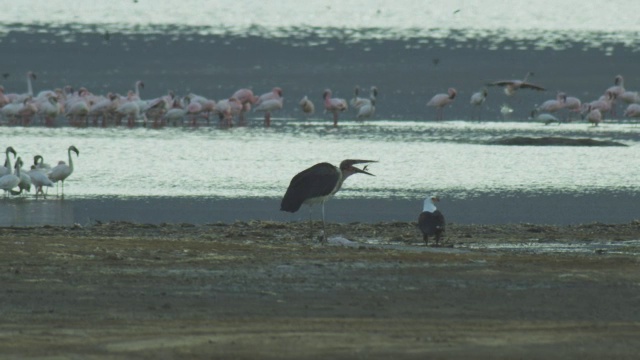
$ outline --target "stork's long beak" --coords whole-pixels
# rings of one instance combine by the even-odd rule
[[[366,171],[368,165],[364,165],[363,169],[360,169],[352,165],[355,165],[353,164],[370,163],[376,162],[378,161],[368,160],[353,160],[349,159],[342,162],[348,164],[351,169],[353,169],[354,173],[361,173],[366,174],[372,176],[376,176]]]

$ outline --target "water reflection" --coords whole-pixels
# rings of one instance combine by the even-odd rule
[[[38,201],[22,198],[17,199],[3,198],[0,204],[0,226],[4,227],[9,226],[19,227],[36,226],[44,224],[55,225],[70,225],[74,223],[75,218],[73,202],[61,200],[38,200]]]

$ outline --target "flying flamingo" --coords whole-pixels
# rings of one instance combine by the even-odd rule
[[[481,114],[482,106],[486,100],[486,98],[488,94],[488,92],[486,88],[485,88],[480,91],[473,93],[470,99],[470,104],[474,106],[477,110],[478,120],[482,119],[481,118]]]
[[[300,100],[299,105],[304,114],[308,116],[314,113],[315,111],[315,106],[311,100],[310,100],[306,95]]]
[[[59,161],[58,165],[51,169],[51,171],[48,175],[48,178],[53,182],[57,184],[59,180],[62,184],[62,197],[64,197],[64,183],[65,179],[69,177],[73,173],[74,169],[71,153],[72,151],[76,153],[77,156],[79,156],[79,150],[73,145],[68,148],[68,159],[69,163],[68,165],[63,161]],[[58,188],[56,185],[56,191]],[[58,193],[58,191],[55,192]]]
[[[527,82],[528,78],[534,75],[533,72],[528,72],[522,80],[503,80],[490,83],[486,84],[489,86],[504,86],[504,91],[507,96],[513,96],[518,89],[531,89],[541,91],[546,90],[543,87]]]
[[[453,102],[458,92],[453,88],[449,88],[447,94],[442,93],[437,95],[433,96],[426,106],[436,107],[437,111],[437,117],[436,115],[437,120],[443,120],[443,108]]]
[[[325,111],[331,112],[333,115],[334,127],[337,127],[338,123],[338,113],[345,111],[349,108],[345,99],[339,98],[332,98],[332,93],[330,89],[326,89],[323,94],[324,104]]]

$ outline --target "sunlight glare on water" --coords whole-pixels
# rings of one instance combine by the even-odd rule
[[[66,183],[66,194],[76,197],[112,197],[176,196],[217,198],[258,197],[276,198],[283,195],[292,177],[298,172],[316,163],[326,161],[336,164],[347,158],[380,161],[368,167],[375,177],[356,175],[350,178],[341,192],[341,197],[360,198],[409,198],[429,192],[445,193],[453,197],[468,197],[480,193],[517,191],[526,193],[564,191],[583,193],[599,190],[638,190],[637,180],[640,176],[640,159],[637,142],[630,140],[640,129],[626,124],[604,126],[599,134],[627,143],[629,147],[513,146],[486,145],[485,141],[509,135],[558,136],[557,130],[534,123],[495,123],[473,124],[462,122],[429,123],[405,121],[393,122],[382,121],[365,124],[347,124],[336,130],[323,123],[277,123],[269,130],[260,127],[238,128],[227,131],[210,128],[149,130],[143,129],[1,128],[0,136],[15,148],[28,165],[35,154],[42,154],[48,164],[55,165],[59,159],[67,161],[67,146],[74,144],[80,151],[80,157],[71,156],[76,170]],[[576,126],[569,124],[561,129],[567,136],[584,136],[593,131],[583,124]]]

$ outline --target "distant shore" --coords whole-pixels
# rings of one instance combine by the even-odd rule
[[[115,198],[75,199],[70,196],[63,200],[52,197],[46,200],[20,199],[8,199],[0,202],[0,226],[89,225],[96,222],[123,221],[154,224],[167,223],[181,223],[202,224],[257,220],[270,221],[309,221],[309,210],[306,205],[294,214],[279,211],[280,199],[265,198],[247,199],[175,198],[141,198],[125,199]],[[570,193],[529,195],[525,194],[485,195],[466,199],[442,198],[439,207],[449,223],[464,224],[498,224],[521,223],[564,225],[599,222],[604,223],[626,223],[640,218],[640,193],[616,193],[604,191],[596,194],[576,194]],[[345,223],[358,222],[369,223],[398,221],[405,222],[415,221],[422,208],[422,199],[411,200],[403,199],[348,199],[336,197],[325,204],[326,221],[332,223]],[[317,205],[312,208],[312,219],[321,220],[321,207]]]

